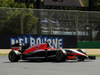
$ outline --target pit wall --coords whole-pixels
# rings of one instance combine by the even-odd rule
[[[82,42],[77,42],[77,47],[80,48],[100,48],[100,41],[90,41],[92,42],[88,41],[84,41]]]

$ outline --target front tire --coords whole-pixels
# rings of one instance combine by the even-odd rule
[[[59,62],[65,62],[67,57],[67,54],[65,50],[58,50],[56,53],[56,61]]]
[[[15,51],[10,51],[9,55],[8,56],[9,60],[12,62],[18,62],[18,61],[20,58],[21,57],[14,52]]]

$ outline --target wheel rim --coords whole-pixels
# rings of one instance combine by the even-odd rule
[[[59,52],[57,52],[56,56],[57,60],[60,60],[62,58],[62,54]]]
[[[14,54],[12,53],[11,52],[10,57],[11,60],[14,59]]]

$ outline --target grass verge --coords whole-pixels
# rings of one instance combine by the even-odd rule
[[[7,56],[9,54],[0,54],[0,56]]]
[[[88,54],[88,56],[93,56],[100,57],[100,54]]]

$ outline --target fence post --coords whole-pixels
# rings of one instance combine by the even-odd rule
[[[48,19],[51,20],[51,15],[53,14],[54,10],[55,9],[52,9],[48,16]],[[50,36],[52,31],[51,30],[51,22],[49,20],[49,34]]]
[[[24,17],[23,19],[23,13],[21,16],[21,34],[24,34],[24,26],[23,28],[24,25],[23,24],[24,20],[23,22]]]
[[[80,12],[80,11],[76,14],[75,19],[75,25],[76,31],[77,39],[78,41],[78,19]]]

